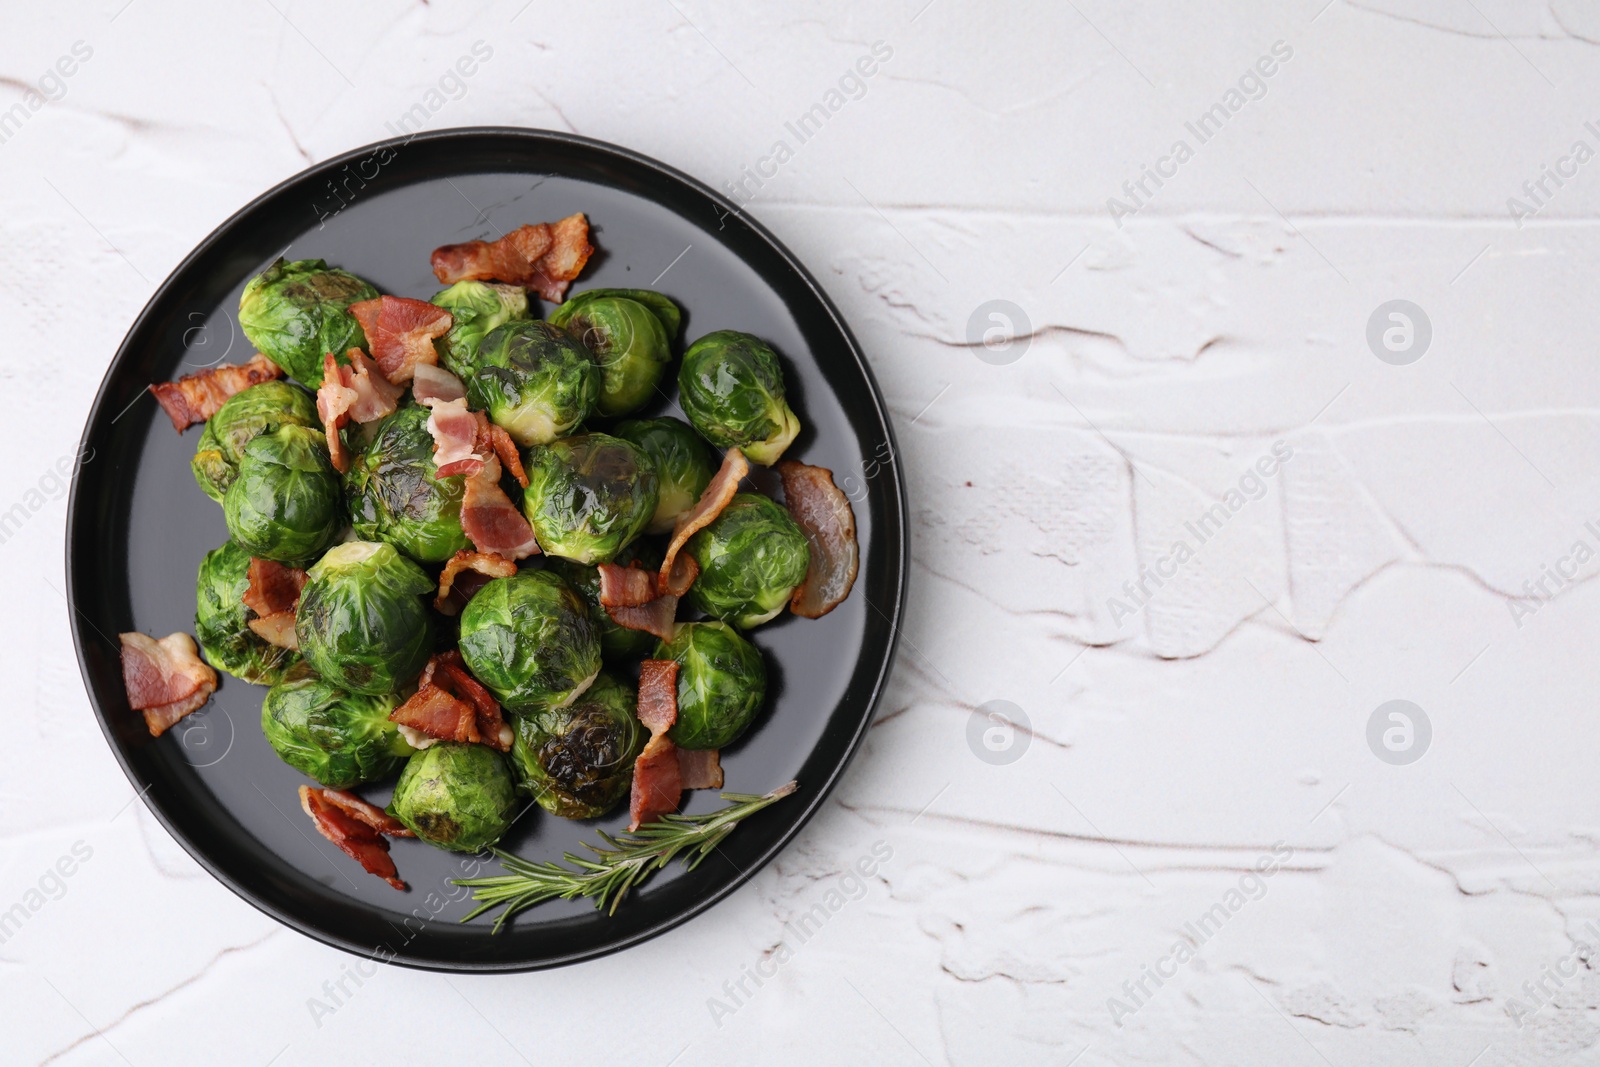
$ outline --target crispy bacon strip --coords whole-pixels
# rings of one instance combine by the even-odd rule
[[[319,833],[341,850],[359,862],[364,870],[383,879],[395,889],[405,892],[407,885],[400,879],[383,832],[350,806],[347,801],[354,801],[363,808],[372,808],[357,798],[331,790],[301,784],[299,794],[302,808],[312,820]]]
[[[790,607],[794,614],[809,618],[818,618],[828,613],[848,596],[858,573],[859,553],[854,516],[849,500],[836,486],[828,469],[790,460],[781,462],[776,467],[782,481],[787,509],[806,535],[810,548],[810,562],[805,579],[792,595]]]
[[[681,785],[684,790],[703,789],[722,789],[724,782],[723,772],[720,764],[720,755],[718,750],[696,750],[678,749],[678,757]]]
[[[479,436],[479,420],[483,417],[469,410],[465,397],[447,401],[432,399],[423,402],[431,409],[426,426],[434,441],[434,461],[439,477],[475,474],[483,468],[485,457],[477,453],[476,448]]]
[[[477,728],[477,713],[471,705],[439,686],[430,683],[421,685],[415,694],[390,713],[389,720],[431,737],[451,741],[477,743],[484,741]]]
[[[281,648],[298,651],[299,647],[295,627],[295,612],[292,608],[247,620],[247,624],[251,631],[269,643]]]
[[[378,298],[352,303],[348,309],[361,325],[368,343],[368,348],[382,373],[390,382],[398,384],[412,380],[417,365],[434,365],[438,360],[433,340],[446,334],[453,324],[453,317],[448,310],[426,301],[383,294]]]
[[[244,365],[224,364],[181,377],[178,381],[152,384],[149,388],[176,428],[181,434],[188,426],[206,421],[230,397],[250,386],[283,377],[283,370],[264,355],[257,353]]]
[[[442,689],[473,708],[475,715],[475,724],[481,742],[503,752],[509,751],[514,737],[512,730],[504,721],[500,704],[488,690],[471,675],[459,651],[452,649],[431,658],[422,675],[421,682],[424,686],[432,685]]]
[[[501,470],[498,457],[490,456],[481,470],[467,477],[461,508],[461,519],[463,530],[479,551],[496,554],[510,560],[519,560],[538,553],[539,548],[530,525],[499,485]]]
[[[721,466],[693,507],[678,517],[659,574],[658,584],[662,593],[671,593],[676,586],[686,591],[688,584],[681,581],[682,571],[677,582],[673,580],[674,564],[682,547],[692,535],[711,523],[737,494],[739,482],[748,474],[749,465],[739,448],[730,448],[725,455]]]
[[[531,224],[522,226],[493,242],[477,240],[439,247],[431,255],[431,265],[437,279],[445,285],[464,280],[491,280],[534,288],[547,300],[560,303],[570,282],[578,277],[594,250],[588,241],[588,223],[581,212],[551,224]]]
[[[625,567],[614,563],[606,562],[598,565],[600,603],[606,607],[632,607],[646,604],[658,597],[654,572],[632,565]]]
[[[353,348],[347,351],[348,365],[340,366],[332,353],[324,354],[324,380],[317,393],[317,410],[324,427],[333,464],[341,473],[348,471],[349,459],[338,431],[350,421],[369,423],[394,413],[404,389],[389,382],[361,349]]]
[[[680,597],[667,593],[639,606],[606,607],[606,611],[617,625],[625,628],[649,633],[664,641],[670,640],[676,631],[676,611]]]
[[[445,369],[431,364],[417,364],[414,368],[412,383],[413,394],[417,402],[425,404],[430,400],[449,401],[466,397],[465,386],[458,377]]]
[[[324,799],[385,836],[415,838],[415,834],[401,822],[382,809],[349,792],[324,787],[319,789]]]
[[[271,560],[251,558],[247,572],[249,585],[242,599],[245,606],[259,616],[264,617],[285,611],[293,610],[308,579],[305,571]]]
[[[216,672],[200,660],[195,643],[187,633],[175,633],[157,641],[142,633],[120,633],[122,671],[125,688],[131,708],[142,712],[151,736],[159,736],[177,722],[204,704],[216,690],[218,682]]]
[[[637,830],[639,826],[677,809],[683,788],[678,749],[665,734],[676,721],[678,664],[671,660],[645,660],[641,662],[637,706],[638,719],[651,732],[651,738],[635,763],[630,793],[630,832]]]
[[[441,613],[452,616],[458,614],[477,587],[471,588],[465,597],[459,600],[451,594],[463,591],[460,587],[468,584],[457,579],[464,573],[481,576],[486,581],[498,577],[509,577],[517,574],[517,565],[512,561],[491,553],[461,550],[447,561],[440,575],[438,591],[434,601],[435,606]]]
[[[528,488],[529,480],[521,461],[520,453],[514,441],[504,428],[491,422],[480,413],[481,418],[479,448],[484,446],[484,435],[487,435],[487,443],[506,469],[522,488]]]

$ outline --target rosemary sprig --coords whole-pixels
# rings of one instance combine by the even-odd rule
[[[461,920],[468,921],[496,906],[505,906],[493,923],[496,933],[513,914],[549,899],[595,898],[596,907],[614,913],[627,892],[682,853],[685,870],[693,870],[744,818],[795,792],[798,783],[792,781],[763,795],[721,793],[729,805],[716,811],[697,815],[670,814],[641,826],[638,831],[615,836],[599,831],[607,847],[585,843],[593,858],[566,853],[564,859],[574,870],[554,862],[533,862],[496,849],[492,850],[508,874],[492,877],[451,880],[457,885],[473,888],[479,906]]]

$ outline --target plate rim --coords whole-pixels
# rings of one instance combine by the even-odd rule
[[[532,147],[553,142],[622,161],[684,186],[738,221],[784,262],[836,326],[867,385],[872,408],[883,427],[891,461],[882,465],[890,479],[884,536],[893,588],[888,643],[845,753],[819,788],[806,787],[806,804],[788,827],[776,836],[751,865],[716,891],[630,935],[558,957],[514,961],[440,960],[391,952],[357,943],[306,923],[257,896],[211,860],[206,849],[173,824],[161,804],[148,799],[154,783],[140,779],[96,695],[84,649],[86,617],[78,606],[75,548],[78,538],[81,470],[74,471],[68,502],[64,543],[65,587],[74,650],[88,701],[107,744],[140,802],[203,869],[240,899],[280,923],[317,942],[357,956],[408,968],[443,973],[520,973],[566,966],[615,954],[662,935],[697,918],[744,886],[790,845],[826,802],[862,749],[895,665],[907,592],[909,554],[908,505],[893,422],[875,374],[849,324],[809,270],[786,245],[742,207],[700,180],[652,157],[617,144],[572,133],[541,128],[491,125],[451,127],[381,140],[342,152],[298,171],[262,191],[217,225],[167,274],[129,326],[99,384],[78,442],[81,457],[102,417],[112,379],[130,353],[131,344],[192,264],[224,239],[236,225],[286,189],[386,150],[471,138],[500,137]],[[882,616],[882,606],[868,604]]]

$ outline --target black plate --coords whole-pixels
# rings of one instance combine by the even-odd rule
[[[905,584],[905,503],[882,397],[850,331],[817,283],[782,245],[710,189],[657,162],[601,142],[556,133],[497,128],[448,130],[367,147],[313,167],[258,198],[210,235],[155,293],[114,358],[88,420],[68,517],[67,578],[79,664],[107,740],[145,803],[197,861],[247,901],[290,926],[336,947],[417,967],[466,971],[515,971],[569,963],[609,953],[662,933],[727,896],[774,856],[820,806],[860,744],[889,670]],[[663,871],[608,918],[583,901],[543,903],[494,936],[486,920],[456,922],[469,908],[449,879],[498,865],[408,841],[395,842],[394,856],[412,891],[399,895],[320,838],[297,806],[296,789],[305,779],[277,759],[258,728],[262,689],[227,678],[211,704],[160,739],[151,739],[122,691],[116,634],[193,632],[195,575],[201,556],[227,539],[221,509],[195,487],[188,467],[198,429],[178,436],[145,387],[220,361],[243,362],[251,353],[235,317],[242,285],[276,256],[325,258],[370,280],[385,292],[427,299],[437,288],[428,257],[435,245],[497,235],[526,221],[552,221],[580,209],[588,213],[600,251],[575,287],[655,286],[686,309],[685,339],[730,327],[762,335],[784,356],[792,404],[806,427],[788,455],[830,468],[852,494],[863,550],[862,572],[849,600],[821,621],[784,617],[753,634],[773,670],[773,691],[754,731],[724,755],[728,790],[760,793],[797,778],[800,792],[749,820],[694,872]],[[626,822],[623,816],[578,824],[532,810],[502,843],[521,855],[550,859]],[[721,805],[714,793],[698,792],[687,804],[692,813]],[[365,793],[386,802],[387,787]]]

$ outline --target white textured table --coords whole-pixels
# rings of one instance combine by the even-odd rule
[[[1582,961],[1600,940],[1595,627],[1600,615],[1600,360],[1600,230],[1600,9],[1579,0],[1288,0],[1199,5],[948,1],[793,5],[781,18],[717,0],[582,4],[103,1],[15,6],[0,37],[0,298],[7,462],[0,471],[7,743],[0,783],[0,1059],[9,1064],[630,1063],[1474,1064],[1589,1062],[1600,1039],[1600,985]],[[78,679],[60,592],[65,470],[104,367],[136,312],[188,249],[242,203],[305,165],[403,128],[513,123],[571,130],[641,149],[735,195],[810,265],[859,333],[894,412],[914,523],[908,624],[880,720],[831,805],[775,864],[714,912],[622,956],[550,973],[475,979],[370,967],[277,926],[202,873],[133,799],[94,722]],[[785,924],[820,904],[827,919],[807,938]],[[876,848],[883,859],[865,881],[849,872]],[[481,41],[471,78],[449,73]]]

